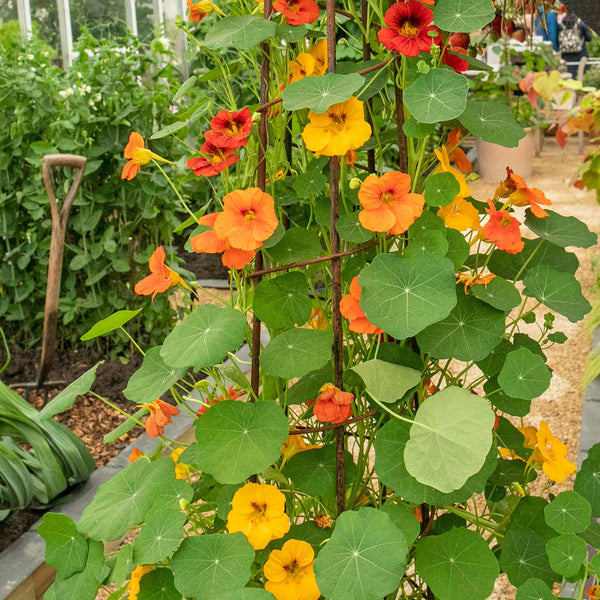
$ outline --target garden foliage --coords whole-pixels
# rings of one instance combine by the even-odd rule
[[[278,0],[271,2],[190,3],[191,25],[181,23],[194,50],[215,63],[211,71],[196,73],[174,96],[190,94],[210,72],[219,108],[207,118],[186,166],[211,189],[216,211],[208,212],[173,186],[173,200],[189,211],[189,250],[220,254],[233,280],[230,298],[199,306],[193,300],[198,285],[175,272],[160,245],[151,256],[148,274],[133,288],[151,304],[177,287],[192,295],[188,313],[157,346],[145,347],[144,361],[124,392],[138,410],[107,439],[114,440],[143,419],[149,437],[161,437],[167,454],[132,452],[130,465],[101,488],[76,525],[61,515],[46,514],[40,532],[47,541],[47,559],[59,572],[45,598],[93,599],[100,585],[115,584],[112,598],[332,600],[418,599],[486,600],[502,571],[518,589],[518,598],[551,597],[552,585],[564,579],[582,585],[600,566],[587,560],[586,544],[599,548],[599,448],[593,448],[575,478],[575,490],[548,497],[537,494],[576,472],[565,446],[542,420],[538,428],[522,424],[533,400],[546,392],[553,376],[544,351],[566,337],[554,328],[555,314],[577,323],[590,309],[575,276],[579,263],[570,248],[592,246],[597,239],[580,220],[553,212],[550,199],[510,170],[491,198],[472,198],[468,175],[472,167],[459,145],[462,131],[514,147],[524,134],[504,103],[470,96],[464,69],[482,67],[468,52],[468,33],[488,26],[497,16],[489,0],[418,2],[363,2],[327,3],[326,13],[312,0]],[[171,156],[133,130],[124,149],[123,190],[136,189],[150,172],[172,182]],[[180,411],[195,417],[195,443],[185,446],[169,439],[168,424]],[[236,50],[253,101],[239,104],[231,80],[230,49]],[[117,312],[88,331],[87,340],[142,319],[142,314]],[[252,362],[249,382],[236,352],[244,342],[251,346]],[[132,529],[136,532],[114,553],[103,556],[102,542],[119,540]],[[169,132],[182,136],[190,126],[189,117],[174,116]]]

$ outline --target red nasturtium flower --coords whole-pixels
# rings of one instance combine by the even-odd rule
[[[144,138],[138,132],[131,132],[128,142],[124,150],[124,157],[130,160],[122,168],[121,179],[132,180],[140,170],[140,166],[149,163],[152,159],[163,162],[170,162],[165,159],[145,148]]]
[[[339,305],[341,314],[350,321],[349,328],[352,332],[370,334],[380,334],[384,331],[368,321],[364,312],[360,306],[360,300],[362,289],[358,282],[358,275],[352,279],[350,286],[350,293],[342,298]]]
[[[225,400],[236,400],[246,393],[242,391],[236,391],[233,386],[229,386],[227,394],[218,396],[212,399],[207,399],[205,403],[209,406],[203,406],[197,410],[197,414],[204,414],[210,407],[219,402]]]
[[[543,218],[549,215],[540,205],[551,206],[551,201],[546,197],[543,191],[537,188],[529,188],[523,178],[515,173],[507,166],[507,178],[496,188],[496,196],[503,198],[508,198],[508,203],[520,207],[528,205],[532,213],[539,218]]]
[[[246,107],[240,111],[231,112],[226,110],[222,110],[214,116],[210,123],[211,130],[205,133],[205,137],[208,142],[219,148],[238,148],[246,145],[248,137],[252,128],[252,116],[249,109]]]
[[[276,0],[273,3],[273,10],[280,13],[286,17],[287,24],[295,26],[312,23],[318,19],[320,12],[319,6],[315,0]]]
[[[222,239],[226,239],[234,243],[236,248],[249,251],[258,249],[274,232],[278,224],[274,209],[274,202],[273,197],[257,188],[249,188],[245,190],[235,190],[226,195],[223,199],[223,211],[216,216],[213,228],[217,236]]]
[[[163,435],[164,427],[172,422],[170,417],[179,414],[178,408],[159,399],[149,403],[138,405],[138,407],[147,409],[150,411],[150,415],[147,419],[145,425],[146,432],[149,437],[157,437]]]
[[[186,288],[191,289],[185,282],[180,275],[165,265],[166,254],[162,246],[158,246],[155,250],[149,260],[149,266],[151,274],[140,281],[135,285],[134,290],[135,294],[145,296],[152,295],[152,301],[158,293],[164,292],[171,287],[180,284]]]
[[[438,31],[432,23],[434,13],[417,0],[410,0],[406,2],[396,2],[386,11],[384,19],[385,25],[378,33],[378,39],[388,50],[395,50],[405,56],[416,56],[421,52],[430,52],[433,39],[429,33]]]
[[[373,174],[367,177],[362,184],[358,193],[358,197],[363,209],[359,214],[359,220],[362,226],[369,231],[386,232],[397,235],[406,231],[422,213],[425,202],[423,195],[411,192],[411,177],[407,174],[395,171],[386,173],[381,178]]]
[[[491,200],[488,200],[489,209],[485,208],[490,218],[488,222],[483,226],[482,232],[489,241],[494,243],[501,250],[505,251],[510,254],[516,254],[523,250],[524,244],[521,238],[520,225],[522,224],[506,210],[497,210]]]
[[[344,392],[330,383],[326,383],[319,391],[320,395],[315,400],[311,400],[308,404],[313,406],[313,412],[318,421],[325,422],[342,423],[348,419],[352,414],[351,404],[354,399],[354,395],[349,392]]]
[[[226,148],[218,147],[207,140],[200,149],[200,153],[208,154],[209,156],[194,157],[187,160],[186,164],[188,168],[193,169],[195,176],[203,176],[210,177],[215,175],[238,161],[239,155],[235,153],[235,148]]]
[[[449,46],[444,52],[442,56],[442,63],[448,66],[458,73],[462,73],[468,69],[469,65],[467,61],[458,55],[467,55],[467,51],[461,47],[455,46]]]

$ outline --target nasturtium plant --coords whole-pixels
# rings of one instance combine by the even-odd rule
[[[145,357],[125,389],[132,413],[107,439],[114,440],[138,423],[159,443],[151,452],[132,451],[130,465],[102,486],[77,524],[59,515],[46,515],[39,531],[48,542],[47,560],[59,570],[49,598],[92,597],[100,586],[116,586],[113,596],[155,600],[393,600],[488,598],[501,571],[518,590],[518,599],[547,598],[554,583],[566,578],[581,587],[595,568],[584,560],[586,543],[600,550],[600,461],[593,447],[575,479],[575,492],[552,491],[576,471],[569,449],[540,417],[529,418],[531,404],[552,386],[546,348],[565,339],[554,327],[556,313],[578,322],[590,309],[576,278],[578,259],[567,247],[590,247],[597,239],[581,221],[547,210],[553,199],[530,185],[510,166],[489,197],[477,197],[463,140],[466,134],[514,148],[525,134],[505,103],[474,96],[464,70],[482,65],[472,56],[501,25],[504,7],[482,0],[419,2],[277,0],[273,3],[189,2],[189,18],[180,22],[193,72],[163,107],[170,120],[155,131],[130,132],[121,174],[124,190],[143,187],[149,176],[162,183],[186,218],[177,228],[186,238],[185,251],[216,255],[228,272],[229,290],[215,294],[180,270],[161,245],[149,257],[147,274],[132,289],[153,311],[161,300],[176,303],[182,315],[169,334],[149,348],[131,339]],[[88,336],[128,329],[130,313],[117,313],[91,330]],[[153,144],[169,139],[190,150],[185,163]],[[170,423],[182,416],[193,424],[193,434],[176,439]],[[99,543],[123,538],[122,547],[104,560]],[[190,181],[203,190],[202,203],[189,191]],[[143,131],[132,106],[126,118]],[[484,34],[471,44],[469,34],[477,30]]]

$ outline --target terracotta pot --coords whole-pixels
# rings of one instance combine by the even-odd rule
[[[484,180],[499,181],[506,178],[506,166],[510,167],[515,173],[525,178],[531,175],[533,166],[533,160],[536,150],[536,144],[539,132],[528,129],[526,136],[520,140],[519,145],[515,148],[508,148],[479,139],[476,140],[476,144],[479,164],[479,173]]]

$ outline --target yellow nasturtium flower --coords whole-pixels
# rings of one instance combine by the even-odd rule
[[[464,231],[468,229],[478,230],[480,227],[479,211],[469,202],[461,197],[457,196],[449,205],[442,207],[437,211],[437,215],[443,219],[448,228]]]
[[[440,163],[433,173],[451,173],[456,179],[460,187],[459,192],[456,197],[465,198],[471,196],[471,190],[467,184],[465,176],[461,171],[451,166],[448,152],[445,146],[441,146],[441,149],[434,149],[434,152]]]
[[[150,572],[157,567],[150,565],[137,565],[131,574],[130,581],[126,589],[129,590],[128,600],[137,600],[138,595],[140,590],[140,581],[144,575]]]
[[[321,448],[323,446],[317,445],[310,445],[306,443],[302,435],[289,435],[282,446],[282,451],[283,459],[280,468],[283,468],[284,464],[294,455],[304,451]]]
[[[179,447],[170,454],[171,459],[175,462],[175,471],[176,479],[186,479],[189,473],[189,465],[179,462],[179,456],[183,453],[184,449]]]
[[[561,483],[571,474],[577,470],[576,466],[568,460],[566,458],[568,451],[567,445],[562,442],[552,434],[546,422],[542,421],[540,424],[540,428],[536,434],[537,443],[537,447],[542,458],[542,468],[547,477],[556,482]]]

